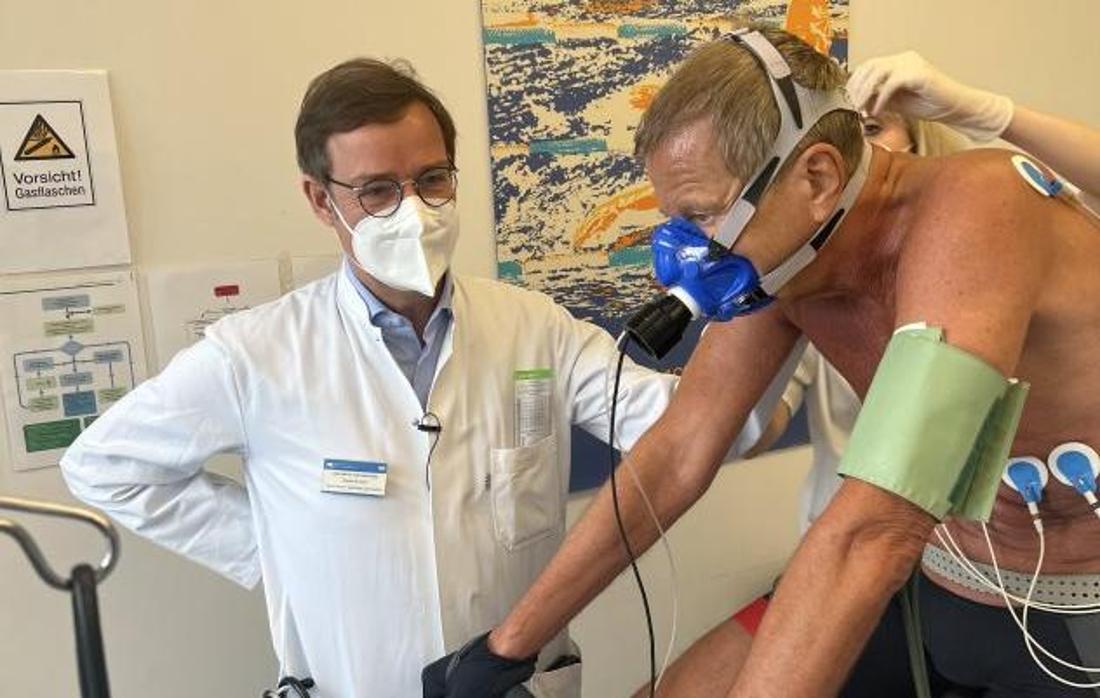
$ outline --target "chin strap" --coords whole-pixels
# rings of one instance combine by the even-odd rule
[[[836,208],[829,218],[811,237],[806,243],[777,267],[763,276],[760,281],[760,286],[769,296],[773,295],[791,279],[814,260],[820,250],[830,238],[852,208],[865,183],[869,171],[872,154],[872,146],[865,140],[861,158],[842,192]]]

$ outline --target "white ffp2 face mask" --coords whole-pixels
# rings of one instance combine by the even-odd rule
[[[429,207],[416,196],[407,196],[391,216],[380,218],[366,215],[352,229],[331,199],[329,205],[351,235],[354,263],[380,282],[394,289],[416,292],[426,296],[433,296],[438,283],[450,265],[459,230],[459,222],[456,203],[452,201],[438,207]]]

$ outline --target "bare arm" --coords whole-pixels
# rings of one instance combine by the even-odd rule
[[[820,519],[812,527],[787,570],[762,625],[745,668],[730,696],[772,696],[775,686],[783,685],[785,697],[831,695],[837,693],[888,601],[912,571],[935,522],[931,516],[900,497],[857,480],[848,480]],[[1014,373],[1049,256],[1041,237],[1040,207],[1054,204],[1025,197],[1007,178],[1001,183],[987,171],[971,175],[961,173],[930,196],[934,210],[919,212],[905,243],[897,274],[896,325],[919,321],[943,328],[948,342],[984,360],[1008,377]]]
[[[843,484],[839,493],[821,517],[814,523],[785,573],[754,642],[752,652],[730,696],[772,696],[775,686],[783,685],[785,697],[836,695],[892,594],[900,588],[915,565],[935,520],[900,497],[853,479]]]
[[[670,525],[702,495],[709,485],[740,426],[797,339],[798,333],[775,308],[731,323],[713,325],[700,342],[685,371],[678,389],[666,413],[641,439],[628,456],[664,527]],[[627,561],[615,522],[609,483],[601,490],[582,519],[572,529],[557,554],[520,602],[490,637],[489,648],[498,655],[516,658],[530,656],[551,639],[627,566]],[[628,477],[618,480],[618,492],[624,525],[634,551],[640,553],[656,540],[657,532]]]

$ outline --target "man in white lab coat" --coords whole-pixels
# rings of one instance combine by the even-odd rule
[[[459,277],[448,270],[458,231],[454,124],[441,102],[403,67],[359,58],[317,76],[305,95],[295,131],[304,193],[318,219],[336,231],[346,257],[342,270],[271,303],[228,317],[94,423],[62,458],[63,473],[74,494],[139,533],[249,588],[264,580],[274,646],[284,675],[315,680],[312,697],[418,696],[421,666],[502,620],[559,546],[564,530],[572,424],[607,438],[606,377],[617,349],[610,335],[576,319],[545,296],[489,280]],[[619,408],[621,446],[629,448],[670,402],[675,379],[626,363]],[[543,651],[529,689],[538,696],[579,696],[578,651],[564,632]],[[203,471],[210,456],[228,452],[242,455],[244,485]],[[760,431],[751,425],[741,440],[751,444]]]

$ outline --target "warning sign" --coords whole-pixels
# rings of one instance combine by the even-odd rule
[[[123,264],[131,260],[107,73],[94,70],[0,70],[0,275]],[[6,326],[0,318],[0,335]]]
[[[42,115],[37,114],[15,156],[15,161],[33,160],[72,159],[76,157],[57,133],[47,122]]]
[[[0,102],[0,167],[3,171],[5,204],[9,212],[88,206],[95,205],[95,191],[85,134],[84,108],[81,100],[39,102]]]

